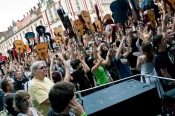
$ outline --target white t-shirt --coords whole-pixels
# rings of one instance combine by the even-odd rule
[[[29,109],[32,113],[33,116],[39,116],[36,110],[31,107],[29,107]],[[29,116],[26,114],[20,113],[16,116]]]

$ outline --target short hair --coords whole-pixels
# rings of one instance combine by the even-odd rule
[[[79,59],[75,59],[71,61],[70,64],[74,70],[75,69],[76,69],[79,64],[81,61]]]
[[[49,100],[51,104],[51,106],[54,112],[59,113],[63,111],[64,111],[64,110],[67,106],[68,105],[70,100],[74,97],[74,84],[70,82],[58,82],[50,89],[49,96]]]
[[[42,63],[42,61],[35,61],[37,62],[33,62],[31,66],[31,75],[34,76],[34,71],[37,67],[38,65]]]
[[[54,82],[54,83],[59,82],[62,80],[62,76],[60,72],[56,71],[52,73],[52,78]]]
[[[31,97],[30,96],[29,93],[27,91],[23,90],[19,90],[15,92],[13,103],[13,106],[17,112],[22,112],[22,108],[20,107],[20,103],[23,98],[27,96]]]
[[[10,114],[14,116],[15,116],[19,113],[17,112],[16,112],[13,106],[14,94],[8,94],[4,96],[3,99],[4,106],[7,110],[9,113]]]
[[[155,35],[153,38],[153,49],[156,53],[157,52],[159,48],[158,46],[159,42],[160,44],[163,37],[163,35]],[[156,50],[156,48],[157,48],[157,49]]]
[[[8,94],[3,97],[3,102],[6,109],[7,109],[13,106],[13,104],[14,94],[10,93],[12,94]]]
[[[9,86],[9,80],[3,80],[1,83],[1,89],[5,92],[7,92],[7,88],[5,87]]]

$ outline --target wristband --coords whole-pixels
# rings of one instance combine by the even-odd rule
[[[87,114],[85,113],[80,116],[87,116]]]

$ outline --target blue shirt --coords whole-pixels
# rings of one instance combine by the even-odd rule
[[[115,56],[112,60],[112,61],[117,68],[119,69],[120,77],[122,79],[128,77],[132,75],[132,72],[128,63],[128,62],[123,63],[120,61],[124,58],[122,54],[120,58],[117,62],[117,60]]]

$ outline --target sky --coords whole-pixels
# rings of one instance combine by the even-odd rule
[[[8,27],[12,26],[12,21],[13,19],[16,23],[16,21],[19,20],[23,19],[23,15],[25,15],[26,16],[30,9],[34,7],[32,6],[36,6],[37,7],[38,0],[0,0],[1,1],[0,8],[0,32],[5,31],[6,31]]]

